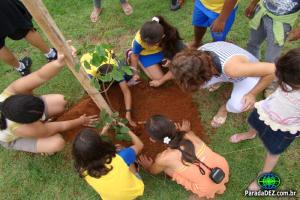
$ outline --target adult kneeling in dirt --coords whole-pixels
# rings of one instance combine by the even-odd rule
[[[95,116],[90,116],[88,117],[84,115],[76,119],[72,120],[56,122],[48,122],[47,119],[64,111],[64,108],[67,102],[64,100],[64,96],[59,94],[51,94],[43,95],[39,97],[32,95],[32,91],[52,78],[63,68],[65,64],[63,55],[59,55],[58,60],[48,63],[35,72],[17,80],[10,84],[0,95],[0,143],[4,148],[35,153],[44,153],[51,154],[62,150],[65,145],[65,142],[63,138],[59,133],[81,125],[91,125],[95,120]]]
[[[256,100],[256,96],[268,86],[274,78],[275,67],[274,64],[260,62],[251,54],[245,50],[233,44],[226,42],[213,42],[204,45],[197,50],[186,49],[182,52],[177,54],[173,60],[171,70],[176,80],[183,89],[188,90],[196,90],[200,88],[208,88],[211,92],[218,88],[222,82],[229,82],[233,83],[233,89],[230,97],[226,104],[222,105],[219,109],[217,113],[213,118],[211,125],[216,128],[225,123],[228,112],[239,113],[246,111],[252,108]]]

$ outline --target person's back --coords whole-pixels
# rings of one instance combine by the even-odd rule
[[[225,177],[221,183],[217,184],[213,182],[209,176],[210,170],[206,168],[203,164],[200,164],[205,173],[204,176],[200,171],[198,165],[189,163],[183,163],[181,157],[181,152],[177,150],[168,150],[160,155],[167,157],[170,162],[171,167],[164,170],[175,181],[183,186],[187,189],[198,195],[199,197],[214,198],[215,194],[223,194],[226,188],[225,183],[227,183],[229,179],[229,167],[227,161],[223,157],[218,154],[214,152],[202,141],[192,132],[190,132],[185,134],[184,138],[192,142],[195,147],[195,151],[197,158],[211,168],[218,167],[222,169],[225,173]]]
[[[81,178],[84,178],[87,183],[100,195],[103,200],[131,200],[143,195],[144,189],[144,185],[139,174],[137,173],[133,164],[136,159],[136,155],[140,152],[143,147],[143,143],[130,130],[128,134],[132,139],[133,144],[130,148],[125,148],[117,152],[116,148],[113,144],[101,140],[98,134],[92,130],[88,129],[83,129],[76,137],[73,144],[73,156],[75,160],[75,167]]]

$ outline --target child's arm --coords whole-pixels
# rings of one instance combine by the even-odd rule
[[[211,30],[214,32],[221,32],[223,31],[227,20],[235,6],[237,2],[237,0],[225,0],[222,11],[221,12],[218,18],[215,20],[211,26]]]
[[[253,107],[254,104],[256,100],[256,96],[261,92],[274,80],[275,76],[275,64],[271,63],[261,62],[252,63],[248,61],[248,59],[242,56],[236,56],[227,61],[225,65],[224,70],[227,75],[231,77],[261,77],[259,81],[253,89],[247,94],[243,97],[244,109],[243,108],[244,111],[248,110]]]
[[[119,85],[123,94],[124,100],[126,111],[126,118],[130,124],[132,126],[136,126],[135,122],[133,121],[131,117],[132,101],[132,97],[131,92],[126,81],[123,81],[119,83]]]
[[[130,130],[129,129],[128,135],[131,137],[133,145],[131,147],[135,152],[137,156],[140,152],[141,152],[144,146],[143,142]]]
[[[246,17],[251,18],[253,17],[256,6],[260,0],[252,0],[246,9],[245,14]]]
[[[39,121],[29,124],[23,124],[18,127],[14,132],[17,136],[22,137],[28,137],[39,138],[48,137],[58,133],[62,133],[63,132],[74,128],[83,125],[88,126],[92,126],[94,122],[98,120],[96,115],[94,116],[89,116],[83,115],[77,119],[64,121],[56,122],[46,122],[44,123]]]
[[[172,80],[174,77],[172,73],[170,72],[172,71],[168,71],[161,79],[157,80],[150,81],[150,86],[154,87],[158,87],[163,84],[169,80]]]
[[[65,64],[64,61],[64,57],[63,55],[59,55],[57,60],[48,63],[38,70],[30,74],[15,81],[9,85],[6,89],[9,92],[15,94],[28,94],[32,93],[33,92],[31,91],[40,86],[51,79],[52,78],[63,68]]]
[[[161,154],[158,154],[155,160],[155,162],[153,162],[152,158],[148,157],[144,155],[141,155],[138,160],[139,164],[141,164],[143,168],[147,171],[152,174],[158,174],[164,171],[167,168],[162,164],[164,163],[161,158]]]
[[[288,35],[288,41],[295,41],[299,39],[300,39],[300,27],[296,27],[298,28],[294,28]]]

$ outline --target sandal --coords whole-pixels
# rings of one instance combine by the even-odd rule
[[[217,116],[214,116],[212,121],[211,122],[211,126],[214,128],[218,128],[224,124],[227,118],[227,114],[225,117],[219,116],[215,115]]]
[[[209,92],[213,92],[220,88],[222,84],[223,83],[216,83],[210,86],[207,87],[209,88],[207,88]]]
[[[98,21],[98,18],[101,12],[102,12],[102,8],[94,8],[90,16],[91,21],[94,23]]]
[[[126,16],[127,15],[128,16],[132,14],[133,13],[133,9],[129,3],[127,2],[121,4],[123,10]]]
[[[241,137],[237,137],[241,135],[239,134],[235,134],[231,136],[229,140],[230,142],[235,144],[245,140],[250,140],[255,138],[256,136],[256,134],[253,136],[249,138]]]

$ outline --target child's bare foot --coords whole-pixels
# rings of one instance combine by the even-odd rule
[[[218,128],[223,125],[226,121],[227,117],[227,114],[226,105],[222,105],[224,106],[221,106],[219,110],[215,116],[214,116],[212,121],[211,122],[211,126],[214,128]]]
[[[232,143],[238,143],[242,141],[247,140],[254,139],[256,137],[256,133],[254,132],[255,133],[251,132],[243,132],[245,133],[240,133],[232,135],[229,140]]]
[[[127,15],[128,16],[132,14],[133,13],[133,9],[129,3],[127,2],[121,4],[123,10],[126,16]]]
[[[97,8],[95,6],[90,16],[91,21],[94,23],[98,21],[98,18],[102,10],[102,8]]]

